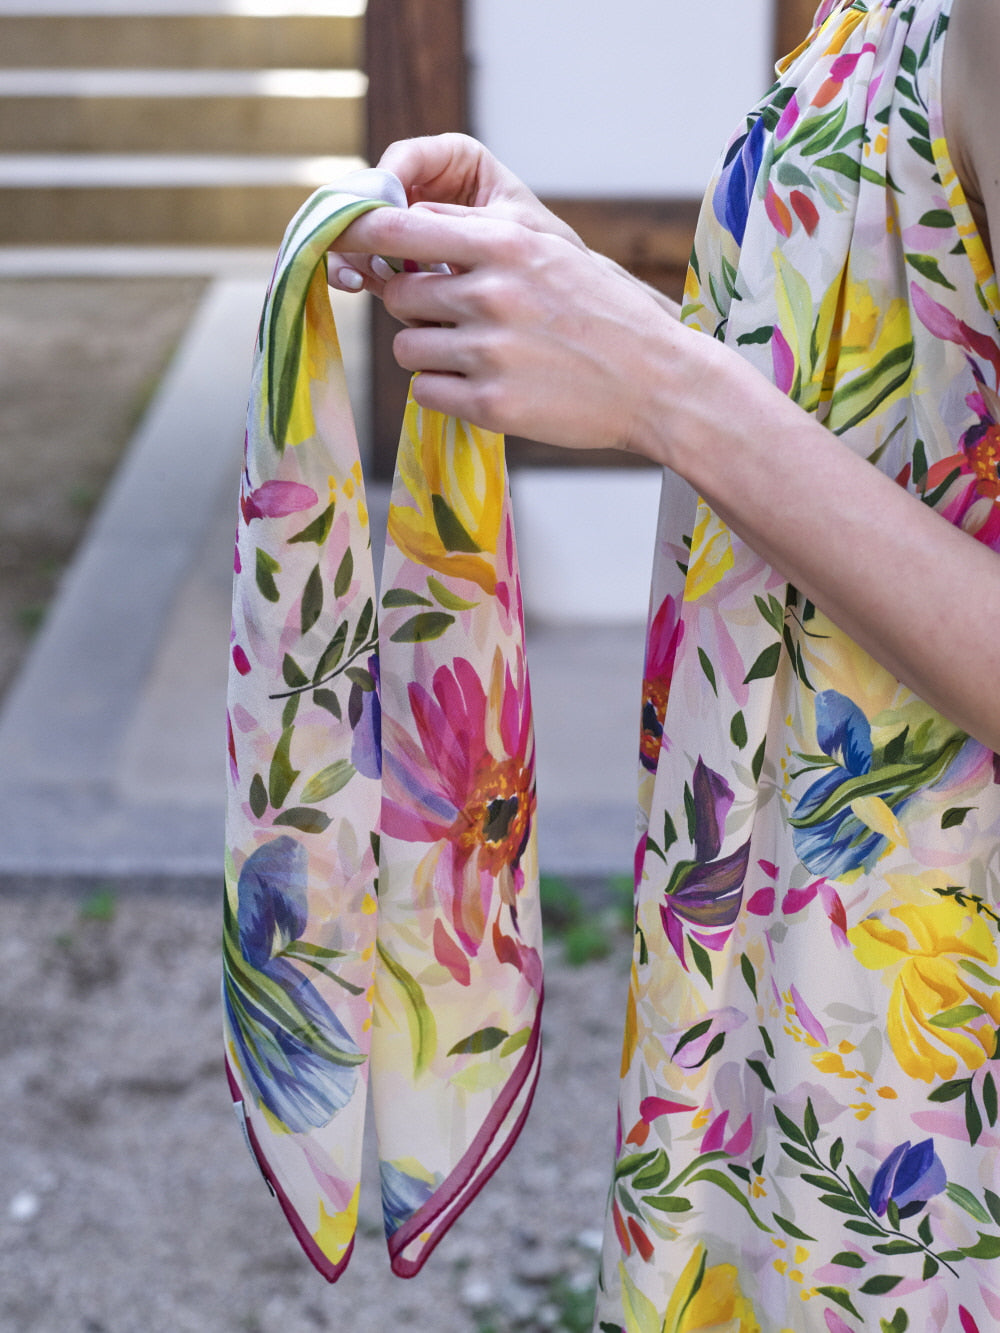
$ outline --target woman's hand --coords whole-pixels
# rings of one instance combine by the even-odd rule
[[[572,240],[499,217],[489,208],[447,208],[419,203],[408,210],[380,209],[362,216],[344,233],[343,244],[352,251],[399,255],[425,265],[447,263],[452,273],[401,273],[382,283],[382,297],[389,312],[408,326],[395,335],[394,352],[400,365],[419,374],[413,393],[420,404],[504,433],[523,434],[556,445],[589,448],[614,447],[652,453],[653,421],[665,411],[664,394],[677,394],[684,347],[709,341],[679,326],[646,289]]]
[[[585,248],[578,235],[540,202],[530,189],[502,164],[480,143],[467,135],[454,133],[403,140],[390,145],[377,165],[400,179],[410,204],[423,203],[436,210],[462,216],[474,211],[495,219],[512,221],[531,230],[558,236],[581,249]],[[329,266],[330,285],[345,291],[359,291],[364,287],[379,296],[392,271],[377,255],[346,251],[340,245]]]

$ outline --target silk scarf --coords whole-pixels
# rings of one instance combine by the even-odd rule
[[[517,563],[502,438],[407,403],[392,490],[381,587],[376,590],[362,468],[326,281],[325,253],[349,222],[384,200],[358,197],[358,183],[318,190],[289,224],[266,298],[256,346],[236,544],[228,713],[229,778],[224,936],[224,1017],[228,1078],[249,1145],[307,1255],[328,1280],[335,1281],[350,1259],[357,1222],[362,1141],[368,1091],[373,1102],[385,1230],[393,1271],[410,1277],[507,1153],[527,1115],[539,1068],[542,971],[535,836],[534,748]]]

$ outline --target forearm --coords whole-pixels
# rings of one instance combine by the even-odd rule
[[[679,321],[681,317],[681,307],[667,295],[637,277],[615,261],[595,251],[591,251],[595,258],[610,271],[626,279],[635,284],[656,301],[660,307],[664,310],[674,319]]]
[[[717,344],[715,390],[684,397],[670,438],[651,451],[684,475],[730,527],[849,635],[925,701],[992,749],[1000,750],[1000,699],[993,683],[1000,673],[1000,556],[955,527],[862,458],[731,353]]]

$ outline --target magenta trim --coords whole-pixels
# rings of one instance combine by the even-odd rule
[[[387,1239],[391,1268],[398,1277],[408,1278],[417,1274],[452,1224],[476,1197],[512,1149],[528,1116],[537,1086],[541,1065],[540,1036],[544,994],[541,990],[531,1038],[513,1074],[477,1134],[454,1170],[427,1202]],[[530,1086],[525,1102],[504,1144],[480,1170],[481,1162],[530,1077]],[[433,1233],[416,1259],[406,1259],[402,1252],[422,1232],[432,1227]]]
[[[353,1236],[341,1261],[335,1266],[318,1245],[281,1185],[262,1150],[259,1140],[249,1118],[243,1115],[248,1139],[260,1170],[275,1196],[296,1238],[307,1257],[320,1274],[330,1283],[336,1282],[346,1268],[352,1255],[355,1241]],[[234,1103],[245,1104],[245,1097],[226,1058],[225,1063],[227,1079]]]

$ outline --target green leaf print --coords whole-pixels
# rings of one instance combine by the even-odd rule
[[[303,593],[300,614],[300,627],[302,635],[306,634],[317,622],[322,612],[324,596],[322,575],[318,563],[309,574]]]
[[[868,1280],[860,1286],[859,1291],[867,1295],[885,1295],[895,1289],[903,1279],[899,1276],[885,1275],[878,1275]]]
[[[880,1319],[880,1333],[905,1333],[909,1326],[909,1317],[902,1308],[897,1308],[891,1321],[884,1319]]]
[[[332,526],[335,506],[331,503],[321,514],[298,533],[289,538],[289,544],[313,542],[319,545],[323,545],[327,539]]]
[[[268,794],[271,806],[279,809],[284,803],[292,786],[299,775],[299,771],[292,767],[290,757],[290,748],[294,729],[290,727],[283,730],[271,760],[268,782]]]
[[[701,667],[704,674],[712,688],[714,693],[718,696],[718,689],[715,672],[711,662],[708,656],[703,649],[699,647],[698,654]]]
[[[369,597],[366,601],[362,611],[351,642],[349,656],[353,659],[363,647],[372,627],[374,616],[374,600]]]
[[[506,1030],[493,1026],[489,1026],[475,1032],[455,1044],[448,1052],[449,1056],[486,1053],[501,1045],[510,1036]]]
[[[776,674],[781,656],[782,646],[779,642],[771,645],[760,653],[745,677],[743,683],[747,684],[758,679],[764,679],[772,677]]]
[[[862,1317],[853,1304],[847,1290],[843,1287],[821,1286],[816,1290],[860,1321]]]
[[[830,1262],[835,1265],[839,1266],[857,1268],[862,1268],[866,1266],[866,1260],[860,1255],[854,1252],[848,1251],[844,1251],[835,1255]]]
[[[402,643],[414,643],[431,641],[440,637],[455,621],[455,617],[445,612],[428,611],[419,613],[403,623],[390,637],[393,642]]]
[[[285,683],[295,689],[309,684],[309,679],[297,662],[290,654],[286,653],[283,658],[282,669],[282,675]]]
[[[984,1078],[982,1093],[983,1106],[991,1127],[996,1125],[998,1114],[998,1096],[996,1083],[992,1073],[988,1072]]]
[[[434,576],[428,576],[427,585],[437,602],[450,611],[456,611],[471,610],[480,604],[476,601],[468,600],[459,596],[451,591]]]
[[[417,606],[432,607],[433,603],[427,598],[418,593],[402,588],[389,589],[382,597],[382,605],[384,609],[395,609],[410,606]]]
[[[758,1077],[766,1088],[770,1091],[775,1092],[774,1085],[766,1068],[761,1061],[750,1058],[746,1062],[748,1066]]]
[[[789,1220],[775,1213],[772,1218],[783,1231],[792,1238],[808,1242],[816,1243],[816,1238],[803,1231]]]
[[[984,1190],[984,1198],[993,1220],[1000,1227],[1000,1197],[993,1191],[988,1188]]]
[[[983,1206],[968,1189],[953,1182],[948,1182],[946,1189],[947,1196],[966,1211],[977,1221],[985,1225],[990,1225],[993,1219]]]
[[[287,809],[276,816],[274,821],[275,825],[293,827],[301,832],[313,834],[323,833],[329,827],[331,820],[325,813],[314,808],[300,806]]]
[[[338,720],[342,719],[342,711],[338,698],[333,691],[323,688],[314,689],[312,697],[315,704],[329,712]]]
[[[962,1253],[969,1258],[991,1260],[1000,1258],[1000,1236],[986,1234],[979,1232],[979,1239],[974,1246],[963,1247]]]
[[[945,811],[941,818],[941,828],[944,830],[960,826],[964,823],[965,819],[974,807],[954,807]]]
[[[744,980],[756,1003],[758,997],[757,994],[756,975],[752,964],[746,953],[742,953],[740,957],[741,969]]]
[[[260,773],[255,773],[249,789],[249,802],[252,812],[256,818],[260,819],[266,810],[268,804],[267,791]]]
[[[344,553],[337,570],[334,581],[334,594],[338,599],[344,597],[349,590],[354,575],[354,561],[352,549],[348,546]]]
[[[389,977],[395,982],[398,992],[405,1002],[405,1011],[409,1028],[414,1061],[414,1073],[418,1076],[427,1070],[434,1057],[437,1047],[437,1031],[435,1019],[418,982],[389,952],[380,942],[377,946],[378,956],[384,966]]]
[[[932,1026],[947,1029],[961,1027],[984,1012],[979,1005],[971,1005],[967,1004],[954,1007],[933,1016],[928,1020]]]
[[[320,802],[344,788],[355,774],[356,770],[349,760],[340,759],[316,773],[303,787],[300,798],[306,805]]]
[[[346,622],[342,622],[337,628],[330,642],[318,661],[313,677],[313,683],[317,683],[331,674],[342,660],[348,632],[348,626]]]
[[[953,284],[943,274],[937,261],[932,257],[915,253],[906,253],[905,258],[909,264],[928,280],[951,290],[956,290]]]
[[[255,578],[260,593],[267,600],[276,604],[280,599],[280,594],[273,575],[281,570],[280,563],[260,547],[256,549]]]
[[[482,547],[473,539],[443,496],[433,493],[431,497],[433,515],[438,534],[446,551],[454,552],[477,553],[482,552]]]

